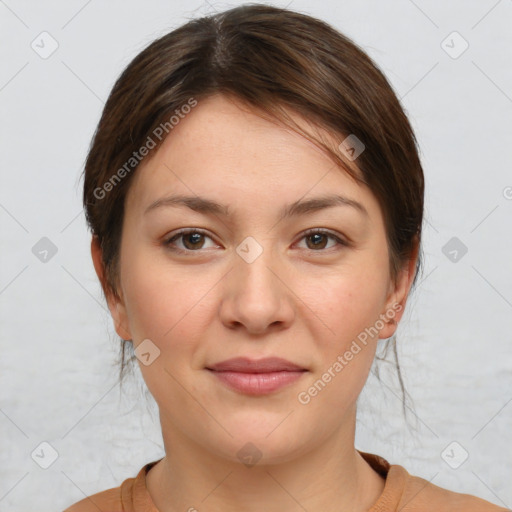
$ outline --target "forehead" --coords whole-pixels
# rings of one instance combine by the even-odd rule
[[[220,95],[216,95],[200,101],[196,107],[175,125],[158,150],[146,161],[142,161],[133,179],[127,199],[131,210],[140,210],[165,193],[180,193],[189,195],[214,196],[221,202],[226,202],[225,197],[239,200],[242,206],[253,200],[268,206],[274,203],[290,203],[305,195],[339,192],[365,203],[369,209],[377,205],[369,190],[357,183],[328,157],[325,152],[305,137],[278,123],[264,118],[236,100]],[[310,126],[304,119],[293,113],[290,115],[303,126]],[[325,140],[330,134],[321,134]]]

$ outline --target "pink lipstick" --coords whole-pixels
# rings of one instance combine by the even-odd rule
[[[272,357],[256,360],[239,357],[221,362],[207,367],[207,369],[223,383],[230,388],[245,394],[254,395],[261,395],[270,393],[282,388],[298,380],[307,370],[299,365],[278,357]]]

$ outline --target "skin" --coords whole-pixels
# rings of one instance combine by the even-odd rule
[[[148,492],[161,512],[195,509],[203,511],[365,511],[380,497],[385,482],[354,449],[356,401],[366,381],[375,353],[378,338],[390,338],[398,325],[390,320],[306,406],[298,401],[297,395],[314,384],[363,331],[398,303],[404,308],[414,274],[417,251],[393,283],[390,273],[384,221],[377,200],[370,191],[354,181],[306,138],[263,118],[233,99],[218,94],[200,102],[173,130],[158,151],[140,165],[127,196],[121,247],[119,300],[107,292],[101,260],[101,251],[94,236],[91,245],[94,267],[104,287],[117,334],[125,339],[132,339],[135,347],[148,338],[161,352],[149,366],[139,362],[143,377],[158,405],[166,455],[147,475]],[[204,367],[233,357],[244,356],[256,359],[276,355],[307,368],[298,381],[268,395],[250,396],[227,388]],[[349,206],[338,206],[278,221],[278,212],[288,203],[335,192],[362,203],[368,216]],[[175,193],[205,197],[230,206],[230,217],[198,213],[186,207],[160,207],[143,214],[152,201]],[[238,255],[236,247],[250,235],[264,251],[250,264]],[[181,227],[207,230],[205,237],[180,237],[172,245],[188,252],[181,256],[164,245]],[[242,464],[236,453],[250,441],[260,450],[262,456],[252,468]],[[351,244],[345,247],[326,235],[317,240],[302,233],[309,228],[328,229]],[[393,317],[399,322],[403,309]]]

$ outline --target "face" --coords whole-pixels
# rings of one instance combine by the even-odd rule
[[[377,200],[370,191],[354,181],[313,144],[297,134],[250,112],[235,101],[219,95],[201,101],[173,130],[153,157],[140,165],[127,195],[120,256],[120,299],[108,299],[118,335],[131,340],[142,355],[139,364],[146,383],[158,405],[165,439],[179,438],[233,461],[247,441],[257,446],[267,463],[288,460],[314,448],[334,434],[346,432],[354,419],[354,405],[368,375],[374,357],[377,339],[391,336],[400,317],[411,282],[413,264],[393,284],[389,270],[389,257],[383,218]],[[277,372],[271,377],[215,372],[207,368],[236,356],[256,360],[276,356],[299,366],[300,372]],[[306,207],[297,207],[297,203],[334,195],[346,198],[329,206],[311,203]],[[195,198],[187,204],[164,199],[180,195]],[[92,244],[96,269],[101,275],[99,249]],[[198,198],[217,203],[221,208],[206,207]],[[283,211],[295,204],[295,208],[283,216]]]

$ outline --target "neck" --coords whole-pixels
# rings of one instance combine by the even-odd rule
[[[373,470],[354,447],[355,409],[352,416],[345,422],[346,426],[318,445],[295,456],[270,464],[257,463],[250,467],[206,450],[161,419],[166,455],[147,475],[147,487],[152,500],[160,512],[193,511],[229,512],[243,510],[249,512],[280,512],[304,509],[310,512],[337,512],[341,510],[355,512],[365,512],[376,502],[384,487],[384,479]]]

